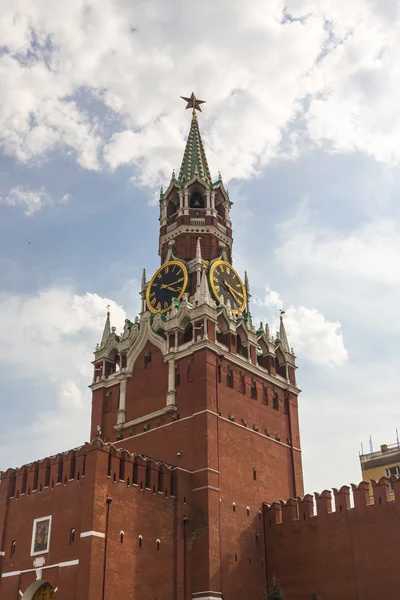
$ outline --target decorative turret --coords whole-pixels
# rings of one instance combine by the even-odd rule
[[[196,257],[196,239],[201,233],[203,258],[210,260],[217,258],[222,254],[227,261],[231,262],[232,234],[232,227],[230,216],[231,203],[219,173],[218,178],[213,184],[200,131],[196,111],[201,111],[200,105],[204,103],[193,94],[189,97],[182,97],[187,103],[187,108],[192,108],[192,119],[179,174],[176,179],[174,170],[168,187],[164,194],[160,194],[160,253],[162,263],[171,259],[172,254],[188,262]]]
[[[290,349],[286,332],[283,320],[283,316],[286,312],[282,310],[280,312],[280,323],[279,336],[280,342],[282,349],[286,352],[290,352]]]
[[[110,320],[110,307],[109,305],[105,308],[107,308],[107,314],[106,321],[104,327],[102,338],[100,345],[100,349],[104,347],[107,343],[108,340],[111,333]]]

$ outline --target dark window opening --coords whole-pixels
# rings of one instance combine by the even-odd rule
[[[245,375],[242,373],[240,373],[239,391],[245,394],[246,392]]]
[[[233,502],[232,507],[233,512],[236,512],[236,504],[234,503]]]
[[[200,209],[204,208],[204,197],[201,193],[196,192],[191,195],[190,200],[190,208]]]
[[[279,410],[279,401],[278,394],[275,390],[273,397],[273,409],[278,410]]]
[[[182,337],[182,342],[180,343],[184,344],[192,341],[193,339],[193,327],[192,323],[188,322],[185,328],[185,330]]]
[[[62,479],[63,463],[61,454],[58,458],[58,468],[57,479],[57,483],[61,483],[62,481]]]
[[[121,480],[125,480],[125,458],[123,455],[120,459],[119,470],[119,479]]]
[[[152,354],[151,350],[149,350],[145,352],[144,359],[144,367],[146,368],[148,364],[150,364],[152,360]]]
[[[256,382],[253,378],[251,385],[251,398],[256,400],[257,398],[257,387]]]
[[[109,453],[108,458],[108,476],[111,476],[111,474],[112,458],[111,453]]]
[[[124,533],[122,530],[120,533],[120,543],[122,544],[124,540]]]
[[[217,365],[217,374],[218,382],[221,383],[222,378],[222,374],[221,365],[219,362]]]
[[[146,488],[151,489],[151,466],[149,462],[147,462],[146,465],[146,469],[145,486]]]
[[[48,462],[46,462],[45,469],[45,476],[44,485],[45,487],[49,487],[50,483],[50,463]]]
[[[140,549],[142,546],[143,541],[143,537],[140,535],[138,539],[138,545]]]
[[[38,482],[39,468],[37,463],[35,463],[34,470],[33,485],[32,489],[35,490],[37,490],[38,486]]]
[[[138,478],[139,466],[137,460],[138,459],[134,459],[133,470],[133,484],[137,484],[138,482]]]
[[[248,357],[248,350],[246,346],[243,346],[240,336],[238,334],[237,339],[237,353],[247,359]]]
[[[238,560],[238,556],[236,552],[235,553],[235,562],[239,561]]]
[[[76,465],[76,456],[74,452],[72,458],[71,456],[70,467],[70,474],[69,478],[72,479],[76,478],[75,477]]]
[[[163,472],[160,467],[159,471],[158,472],[158,487],[157,485],[158,492],[162,492],[164,487],[163,482],[164,477],[162,476],[164,475]]]
[[[231,388],[234,388],[234,381],[233,370],[228,366],[227,370],[226,381],[226,385]]]
[[[268,405],[268,388],[265,384],[263,387],[263,403],[267,405]]]
[[[160,540],[157,540],[156,544],[157,550],[158,552],[160,549]]]
[[[72,544],[75,540],[75,528],[71,528],[70,533],[70,544]]]
[[[175,368],[175,387],[178,387],[180,384],[180,370],[179,365],[176,365]]]
[[[167,207],[167,217],[170,217],[177,212],[177,206],[173,201],[169,201]]]
[[[27,471],[25,467],[23,473],[22,477],[21,490],[21,494],[25,494],[26,493],[27,479]]]
[[[256,480],[257,478],[257,473],[255,468],[253,468],[253,480]]]
[[[16,540],[12,541],[10,551],[10,556],[13,556],[15,554],[16,550],[16,541],[14,541]]]

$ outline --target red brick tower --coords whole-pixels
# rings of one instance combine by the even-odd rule
[[[264,541],[262,503],[303,494],[303,488],[294,354],[289,346],[282,318],[279,332],[274,339],[263,325],[256,330],[251,321],[247,276],[244,285],[232,265],[232,233],[230,217],[231,203],[220,176],[212,183],[196,115],[200,102],[192,94],[187,107],[193,108],[191,125],[179,177],[173,176],[166,192],[160,195],[160,247],[161,267],[149,282],[143,275],[141,315],[132,322],[127,319],[122,335],[117,335],[108,315],[101,343],[95,350],[92,411],[91,439],[99,437],[120,447],[176,466],[176,472],[190,472],[191,484],[182,500],[184,521],[175,525],[183,532],[182,555],[176,558],[184,570],[182,600],[240,600],[251,590],[251,599],[262,600],[265,596],[267,566]]]

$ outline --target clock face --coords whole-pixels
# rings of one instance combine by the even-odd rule
[[[179,261],[170,261],[163,264],[161,268],[155,273],[148,286],[146,292],[146,302],[148,310],[154,313],[161,312],[167,312],[171,306],[173,298],[181,299],[186,289],[188,281],[188,272],[185,265]]]
[[[220,302],[222,295],[225,303],[230,300],[233,313],[242,312],[246,307],[246,290],[239,276],[233,268],[228,262],[221,260],[217,260],[212,263],[210,270],[210,282],[212,290],[218,302]]]

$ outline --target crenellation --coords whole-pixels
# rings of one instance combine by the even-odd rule
[[[314,516],[314,496],[310,494],[306,494],[303,498],[299,497],[298,499],[299,515],[299,521],[306,521],[310,519],[310,518]]]
[[[299,512],[298,501],[296,498],[290,498],[285,502],[281,501],[282,513],[282,522],[284,526],[296,520],[298,520],[299,516]]]
[[[362,513],[366,511],[367,507],[371,504],[371,500],[369,492],[369,483],[362,481],[359,485],[351,484],[351,487],[353,494],[354,507],[355,511]]]
[[[350,487],[344,484],[339,490],[333,487],[333,491],[335,500],[335,509],[336,513],[342,513],[346,514],[350,507]]]

